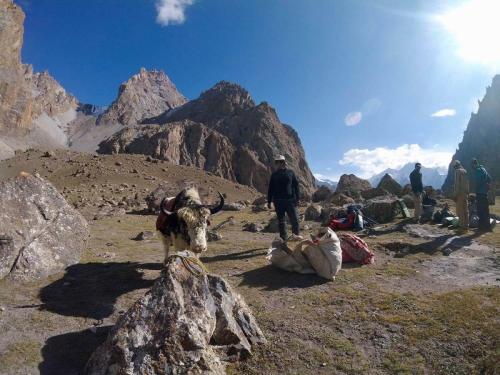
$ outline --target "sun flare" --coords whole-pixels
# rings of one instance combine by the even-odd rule
[[[457,43],[459,54],[466,60],[492,66],[500,66],[500,24],[499,20],[500,12],[500,0],[469,0],[458,7],[440,16],[439,20],[453,36]]]

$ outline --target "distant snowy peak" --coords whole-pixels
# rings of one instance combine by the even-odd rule
[[[325,186],[335,191],[338,183],[337,181],[334,181],[323,177],[319,178],[320,177],[315,177],[316,182],[316,186],[320,187],[321,186]]]
[[[414,170],[414,163],[408,163],[399,169],[395,169],[389,168],[376,175],[372,176],[369,180],[372,186],[377,186],[384,175],[387,174],[391,175],[397,182],[403,186],[410,183],[409,177],[410,173]],[[443,184],[446,177],[446,173],[447,171],[446,167],[438,167],[428,168],[424,166],[421,168],[423,183],[426,186],[431,186],[439,190]]]

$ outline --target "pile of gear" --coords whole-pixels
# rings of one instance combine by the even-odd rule
[[[269,250],[267,258],[273,265],[284,270],[294,272],[305,274],[316,274],[323,278],[330,280],[334,280],[336,275],[340,270],[343,263],[355,262],[361,264],[370,264],[374,263],[374,253],[369,249],[367,244],[359,237],[349,233],[345,233],[338,235],[329,227],[324,227],[319,229],[318,233],[310,239],[299,241],[291,249],[290,242],[286,242],[281,239],[276,239]]]

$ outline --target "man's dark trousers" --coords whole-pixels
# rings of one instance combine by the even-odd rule
[[[481,229],[487,230],[491,228],[490,222],[489,205],[487,194],[476,193],[477,212],[479,220],[478,227]]]
[[[288,239],[287,238],[287,234],[285,214],[287,214],[292,226],[292,232],[297,235],[299,234],[299,222],[297,209],[294,200],[284,199],[275,199],[274,202],[275,209],[277,216],[279,224],[280,237],[284,240]]]

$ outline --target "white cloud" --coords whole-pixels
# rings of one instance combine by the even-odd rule
[[[187,7],[193,4],[194,0],[157,0],[156,2],[157,16],[156,21],[163,26],[174,24],[181,24],[186,20],[185,11]]]
[[[416,144],[405,144],[393,149],[382,147],[371,149],[351,149],[344,153],[343,157],[339,162],[340,165],[348,165],[356,167],[359,169],[361,177],[368,178],[388,168],[398,169],[410,162],[419,162],[426,167],[447,167],[451,160],[453,153],[446,151],[441,151],[434,149],[425,149]]]
[[[360,123],[363,117],[361,112],[357,111],[356,112],[352,112],[347,114],[344,121],[346,126],[354,126]]]
[[[431,117],[451,117],[456,115],[456,110],[454,109],[444,108],[446,109],[441,109],[431,114]]]

